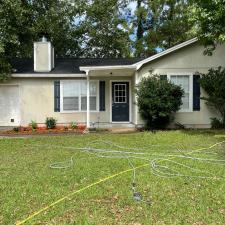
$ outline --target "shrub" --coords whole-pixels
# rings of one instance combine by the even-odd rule
[[[36,121],[33,120],[32,119],[30,124],[33,130],[36,130],[38,126]]]
[[[13,130],[15,132],[19,132],[19,127],[14,127]]]
[[[211,120],[211,128],[214,129],[221,129],[225,128],[225,125],[221,119],[215,118],[210,118]]]
[[[73,121],[72,123],[71,121],[71,128],[73,129],[77,129],[78,127],[78,126],[77,122]]]
[[[139,110],[141,116],[146,123],[147,128],[149,129],[165,128],[172,119],[172,113],[173,113],[179,110],[182,103],[182,97],[184,92],[181,87],[171,83],[167,80],[162,80],[157,76],[152,77],[143,78],[139,84],[136,89],[137,99],[137,103]]]
[[[55,119],[52,117],[48,117],[47,116],[46,121],[45,123],[47,128],[50,129],[54,129],[56,126],[56,119]]]
[[[222,124],[225,124],[225,70],[220,67],[217,69],[210,69],[207,74],[201,74],[200,84],[203,89],[205,90],[208,95],[207,97],[202,97],[201,99],[205,100],[207,105],[211,106],[212,107],[221,114]],[[215,117],[212,121],[212,123],[219,123],[218,122],[219,120],[216,122]]]

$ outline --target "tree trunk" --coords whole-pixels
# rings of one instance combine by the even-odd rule
[[[137,25],[137,40],[141,40],[139,39],[143,38],[144,29],[143,28],[142,22],[143,18],[143,14],[141,13],[139,14],[138,12]],[[137,0],[137,11],[139,11],[141,7],[142,0]]]

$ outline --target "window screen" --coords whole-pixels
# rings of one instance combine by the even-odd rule
[[[184,96],[182,98],[182,104],[181,109],[184,110],[189,110],[190,106],[189,100],[190,98],[190,90],[189,85],[190,87],[189,83],[190,81],[189,77],[191,76],[187,75],[171,75],[170,78],[172,83],[173,83],[180,86],[184,89]]]
[[[87,110],[87,84],[86,80],[82,81],[64,81],[63,84],[63,110],[66,111],[83,111]],[[96,111],[97,109],[97,98],[98,82],[94,81],[90,81],[90,110],[92,111]]]

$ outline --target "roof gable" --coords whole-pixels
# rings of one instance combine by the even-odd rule
[[[185,47],[192,44],[197,42],[199,40],[196,38],[192,38],[194,39],[191,39],[187,41],[170,48],[157,54],[140,61],[134,64],[136,67],[138,71],[143,65],[152,61],[166,55],[171,53],[177,50]]]

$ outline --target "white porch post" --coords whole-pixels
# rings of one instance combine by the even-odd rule
[[[86,117],[87,115],[86,121],[86,125],[87,129],[90,128],[90,96],[89,98],[90,94],[90,82],[89,71],[86,72],[87,78],[87,113]]]
[[[134,107],[135,117],[134,115],[135,121],[134,120],[136,126],[137,124],[138,126],[138,111],[137,100],[137,96],[135,93],[135,103]],[[139,82],[138,71],[135,71],[135,78],[134,76],[135,86],[139,83],[137,82]]]

